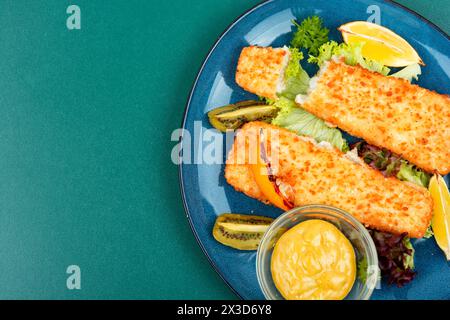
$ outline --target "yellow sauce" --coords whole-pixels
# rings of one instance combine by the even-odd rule
[[[307,220],[286,231],[276,243],[271,260],[271,271],[275,285],[284,298],[290,300],[308,300],[315,299],[340,300],[346,297],[354,284],[356,273],[356,260],[353,246],[343,233],[332,224],[322,220]]]

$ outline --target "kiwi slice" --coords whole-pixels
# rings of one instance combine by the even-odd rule
[[[228,130],[235,130],[239,128],[247,122],[259,120],[260,121],[269,121],[275,117],[278,111],[276,107],[268,105],[261,101],[247,100],[249,101],[243,101],[214,109],[208,113],[209,120],[212,126],[220,131],[225,132]]]
[[[273,221],[273,219],[271,218],[260,216],[235,214],[227,213],[219,216],[216,220],[213,230],[213,237],[219,242],[227,246],[241,250],[256,250],[258,247],[263,235]]]

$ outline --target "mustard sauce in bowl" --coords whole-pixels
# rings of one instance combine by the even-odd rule
[[[313,219],[301,222],[284,233],[275,244],[271,260],[271,271],[274,284],[283,297],[288,300],[340,300],[345,298],[351,290],[355,280],[357,267],[354,249],[351,243],[343,233],[331,223],[317,219]]]

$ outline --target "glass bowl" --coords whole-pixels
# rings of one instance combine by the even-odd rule
[[[371,237],[365,227],[352,216],[342,210],[330,206],[320,205],[310,205],[306,206],[298,207],[284,213],[275,220],[264,234],[257,252],[256,267],[258,282],[266,299],[271,300],[282,300],[284,299],[277,289],[273,281],[271,271],[271,257],[275,244],[284,232],[296,225],[304,221],[314,219],[320,219],[331,223],[337,227],[349,240],[353,246],[358,264],[358,272],[365,272],[367,276],[364,282],[357,276],[354,285],[344,300],[368,300],[377,284],[379,274],[378,263],[378,259],[375,246]],[[365,260],[368,263],[360,263]],[[359,270],[362,268],[366,270]]]

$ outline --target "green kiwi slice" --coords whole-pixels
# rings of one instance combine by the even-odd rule
[[[264,102],[251,100],[247,101],[243,101],[211,110],[207,115],[212,126],[218,130],[224,132],[227,130],[235,130],[239,128],[244,124],[251,121],[269,121],[277,115],[278,109],[273,106],[264,104]]]
[[[235,214],[227,213],[219,216],[216,220],[213,230],[213,237],[219,242],[230,247],[241,250],[257,250],[260,242],[265,232],[273,221],[273,219],[271,218],[260,216]]]

